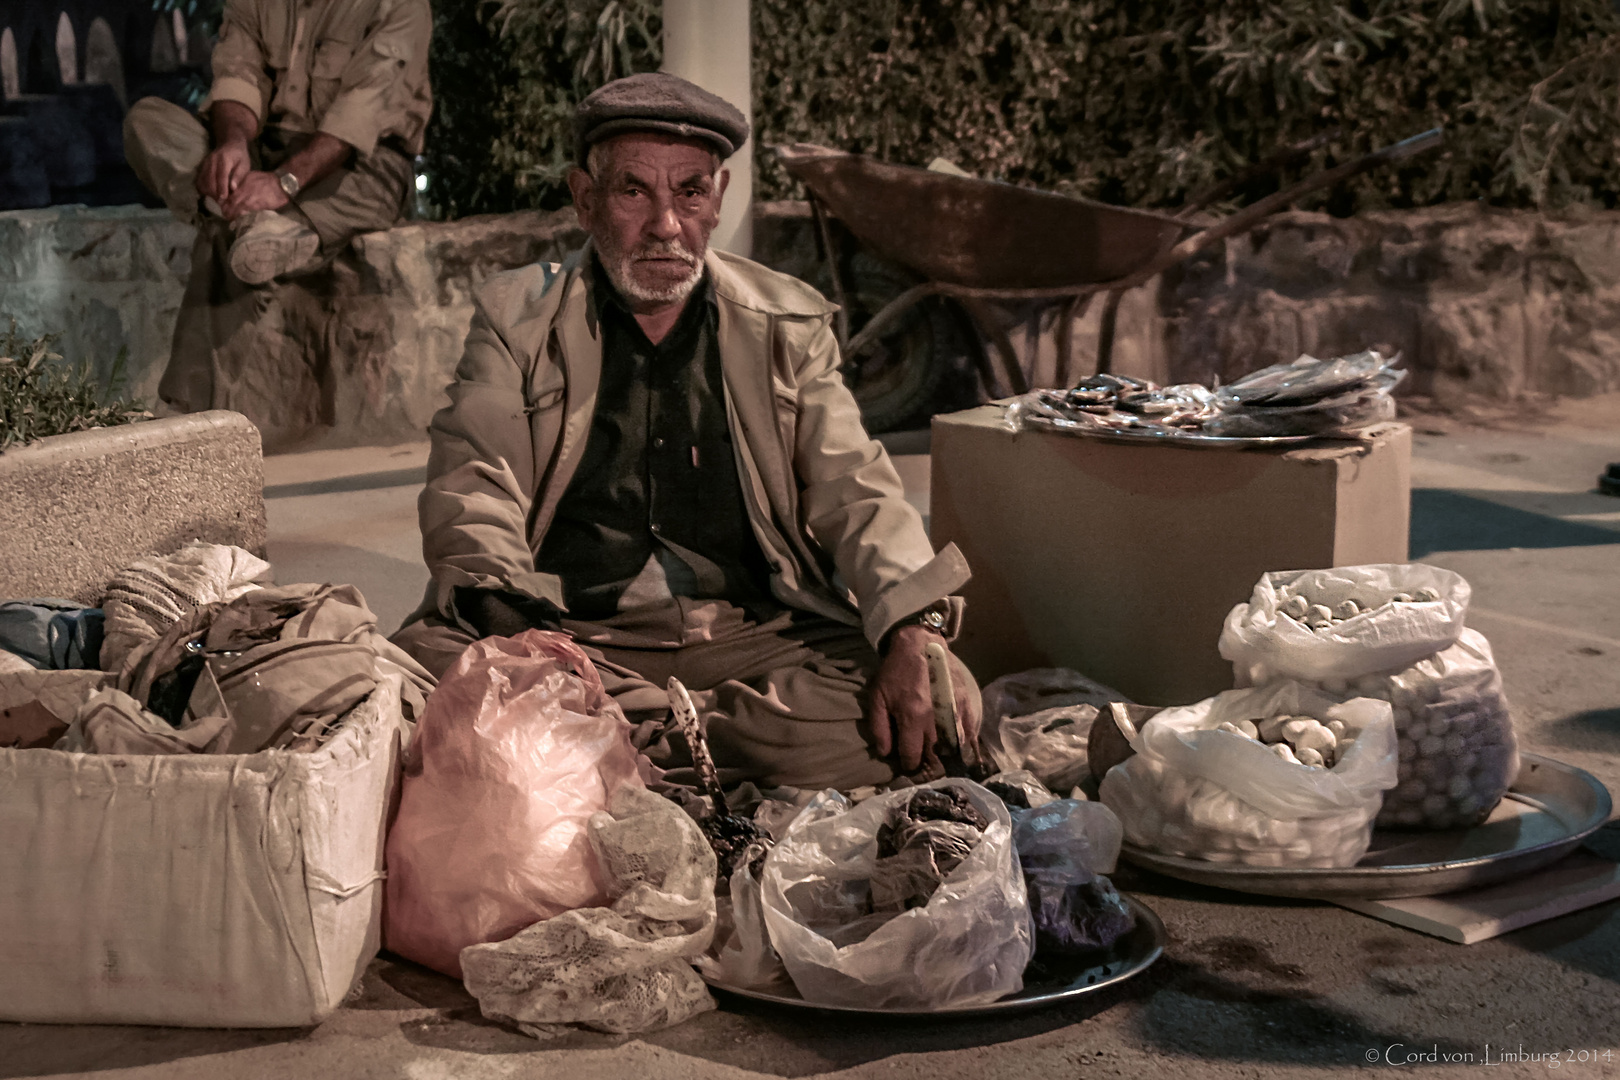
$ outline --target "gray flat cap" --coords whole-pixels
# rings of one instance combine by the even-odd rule
[[[636,74],[610,82],[591,93],[579,105],[574,116],[574,132],[579,162],[583,164],[590,146],[607,138],[632,131],[658,131],[707,141],[726,159],[746,143],[750,129],[742,112],[725,100],[678,76],[660,72]]]

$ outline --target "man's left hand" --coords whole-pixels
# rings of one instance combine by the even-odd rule
[[[869,710],[876,750],[883,758],[898,753],[900,772],[920,780],[934,779],[945,774],[935,746],[939,736],[933,709],[930,679],[925,651],[928,642],[946,643],[940,635],[921,626],[906,626],[895,629],[874,681]],[[953,654],[949,654],[957,715],[975,717],[982,706],[970,689],[975,685],[965,666]],[[971,723],[967,730],[977,731],[978,723]]]
[[[229,220],[233,220],[247,213],[264,210],[277,210],[287,205],[289,200],[275,174],[265,171],[251,171],[244,177],[230,196],[221,206],[222,213]]]

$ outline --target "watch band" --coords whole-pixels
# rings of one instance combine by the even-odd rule
[[[277,179],[280,186],[289,199],[296,198],[301,188],[301,182],[297,176],[289,171],[276,173]]]

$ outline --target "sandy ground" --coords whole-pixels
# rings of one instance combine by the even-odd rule
[[[244,1031],[0,1025],[0,1077],[40,1076],[449,1078],[518,1077],[955,1077],[1291,1077],[1323,1074],[1620,1077],[1620,903],[1600,906],[1473,946],[1454,945],[1323,904],[1269,900],[1192,886],[1127,868],[1115,880],[1160,913],[1171,939],[1164,959],[1143,976],[1064,1008],[1003,1019],[944,1023],[868,1022],[721,999],[720,1009],[673,1030],[634,1038],[580,1032],[546,1044],[484,1021],[460,984],[405,962],[377,959],[348,1007],[314,1030]],[[1463,572],[1475,587],[1471,621],[1494,642],[1524,747],[1579,764],[1620,792],[1620,501],[1592,493],[1601,466],[1620,459],[1620,397],[1560,405],[1533,422],[1475,426],[1440,417],[1416,417],[1412,555]],[[350,580],[362,588],[388,629],[416,605],[427,576],[420,566],[413,509],[426,448],[415,446],[273,457],[266,465],[271,556],[282,580]],[[926,457],[900,457],[915,503],[926,509]],[[1620,824],[1596,836],[1592,849],[1620,859]],[[1504,1060],[1504,1052],[1542,1056],[1530,1061]]]

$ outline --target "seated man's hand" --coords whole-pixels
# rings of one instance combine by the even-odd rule
[[[920,780],[936,779],[945,773],[935,746],[939,736],[934,714],[930,680],[925,651],[928,642],[946,643],[939,634],[920,626],[902,626],[893,632],[873,685],[869,709],[875,745],[880,757],[898,753],[900,772]],[[961,660],[950,654],[956,710],[959,716],[974,715],[980,707],[970,688],[975,685]]]
[[[213,199],[223,207],[245,177],[252,171],[250,155],[246,141],[232,140],[221,145],[205,157],[197,175],[196,186],[199,194]]]
[[[276,175],[265,171],[250,171],[242,179],[228,199],[221,203],[222,213],[230,221],[248,213],[263,210],[277,210],[287,205],[289,200]]]

